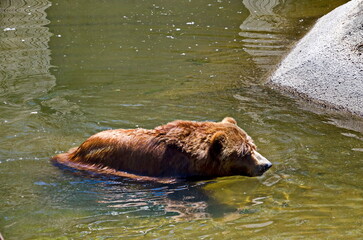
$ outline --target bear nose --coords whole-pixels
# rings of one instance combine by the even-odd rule
[[[272,167],[272,163],[268,162],[270,163],[265,163],[267,164],[263,165],[263,171],[267,171],[268,169]]]

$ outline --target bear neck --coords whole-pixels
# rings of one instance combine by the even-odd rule
[[[157,134],[156,138],[161,142],[165,143],[166,145],[175,147],[179,149],[187,155],[198,174],[209,175],[214,175],[214,170],[220,168],[220,161],[213,158],[210,153],[211,140],[215,132],[221,129],[218,123],[206,122],[178,121],[175,121],[156,128],[154,130]]]

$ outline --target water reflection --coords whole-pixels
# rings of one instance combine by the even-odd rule
[[[46,18],[45,10],[51,6],[50,2],[46,0],[17,1],[5,0],[0,0],[0,113],[0,123],[2,126],[0,129],[0,145],[2,146],[0,150],[0,157],[2,161],[10,161],[28,159],[26,158],[36,159],[40,156],[30,156],[26,154],[30,152],[34,143],[34,139],[39,138],[39,134],[44,131],[44,123],[34,121],[39,111],[39,107],[34,104],[33,99],[40,97],[54,87],[56,83],[55,78],[49,71],[51,58],[48,43],[52,34],[46,26],[49,22]]]
[[[246,31],[257,31],[276,32],[278,27],[283,21],[287,20],[274,12],[274,9],[279,5],[285,1],[283,0],[243,0],[243,3],[250,12],[250,16],[241,24],[240,29]]]
[[[272,67],[271,62],[275,62],[277,57],[282,55],[285,51],[286,43],[286,36],[281,34],[281,27],[287,23],[287,19],[274,12],[274,9],[285,2],[285,0],[242,0],[245,7],[250,11],[250,15],[244,21],[240,26],[241,32],[238,34],[244,38],[243,40],[244,50],[252,56],[253,60],[259,68],[268,69]]]
[[[47,0],[27,1],[21,1],[1,0],[0,5],[2,11],[0,21],[0,46],[1,52],[0,63],[1,67],[0,72],[0,96],[5,98],[6,102],[20,102],[32,99],[36,96],[39,96],[50,89],[55,85],[55,78],[49,71],[51,58],[48,43],[52,34],[51,34],[46,26],[49,22],[46,18],[45,10],[52,5]]]
[[[213,181],[191,182],[181,181],[171,184],[138,181],[131,179],[99,175],[91,175],[87,172],[73,171],[75,170],[64,168],[65,177],[70,180],[66,184],[63,177],[58,180],[69,186],[63,187],[66,191],[67,196],[72,191],[71,196],[68,196],[65,202],[63,194],[51,194],[52,202],[57,204],[73,206],[75,204],[82,208],[91,206],[96,207],[105,214],[108,213],[115,216],[122,215],[131,218],[135,218],[147,216],[164,216],[179,221],[204,219],[214,217],[220,217],[228,213],[237,212],[236,208],[221,203],[215,200],[208,191],[203,188]],[[58,184],[53,183],[41,184],[50,189],[54,189]],[[81,199],[85,199],[84,203],[79,203]],[[57,197],[61,198],[60,202]]]

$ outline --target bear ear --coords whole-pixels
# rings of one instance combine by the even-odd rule
[[[230,123],[236,125],[237,125],[237,123],[235,119],[231,117],[225,117],[222,121],[222,123]]]
[[[220,154],[226,146],[227,144],[227,137],[225,133],[221,131],[217,131],[212,137],[211,140],[211,145],[209,150],[211,154],[215,156],[219,156]]]

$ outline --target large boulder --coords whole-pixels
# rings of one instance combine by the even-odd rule
[[[315,25],[307,35],[297,43],[293,49],[280,64],[275,72],[271,77],[269,82],[275,87],[280,89],[285,90],[322,104],[345,110],[363,116],[363,0],[352,0],[319,19]]]

